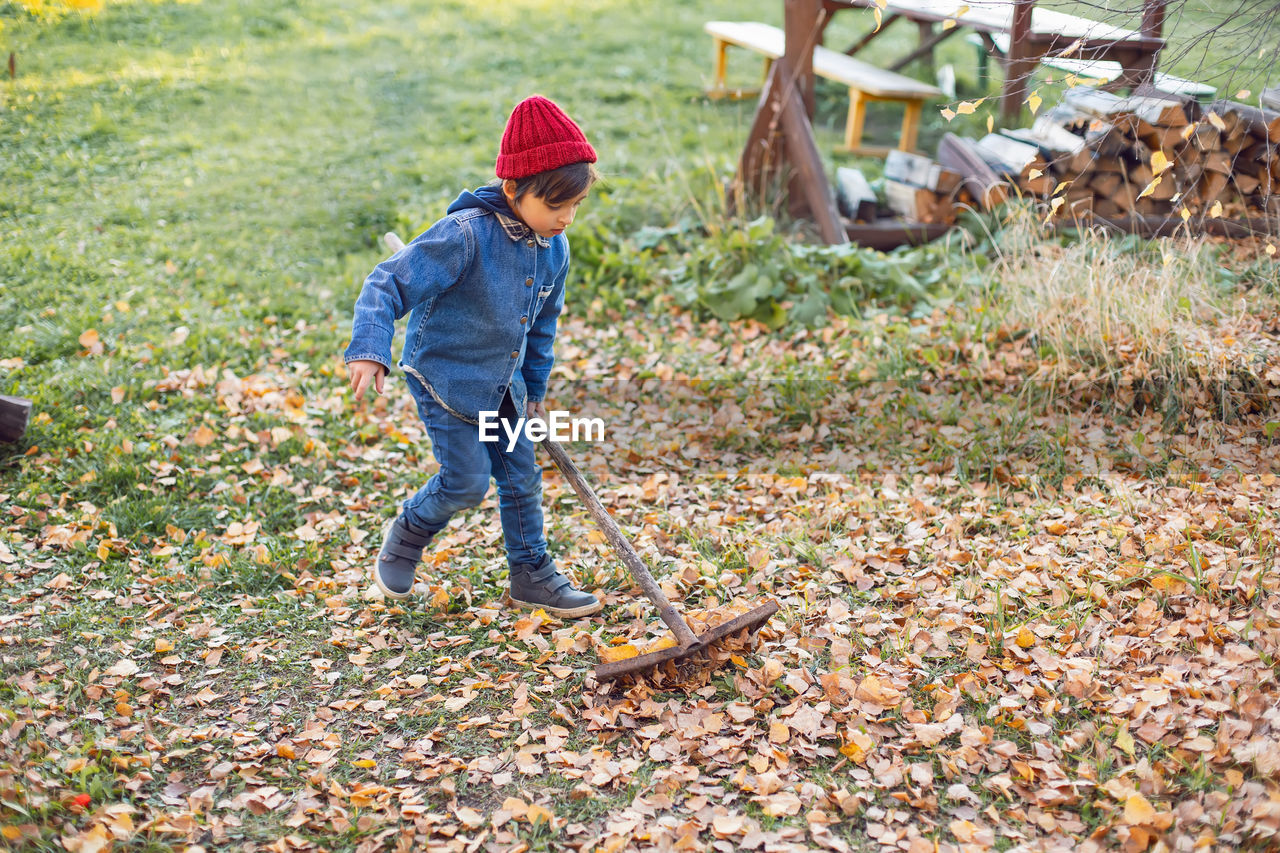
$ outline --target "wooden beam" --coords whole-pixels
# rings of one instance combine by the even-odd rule
[[[839,215],[834,195],[813,136],[812,128],[798,90],[793,88],[783,96],[782,119],[787,141],[788,159],[795,170],[790,182],[790,192],[793,198],[798,195],[802,197],[818,227],[822,239],[829,244],[847,243],[847,236]]]
[[[807,116],[812,116],[815,108],[813,61],[813,48],[820,37],[823,29],[822,21],[826,14],[821,0],[786,0],[784,9],[785,49],[784,57],[789,67],[793,70],[795,85],[800,92]]]
[[[900,13],[893,13],[882,19],[881,26],[869,32],[860,39],[849,46],[843,53],[852,56],[856,54],[886,30],[888,26],[902,17]]]
[[[1031,29],[1034,0],[1015,0],[1011,25],[1009,50],[1005,64],[1005,78],[1001,102],[1001,112],[1006,119],[1013,119],[1020,114],[1025,102],[1029,78],[1038,64],[1038,58],[1031,42]]]
[[[927,54],[931,56],[934,48],[943,41],[960,32],[960,28],[954,27],[931,34],[929,38],[925,40],[913,51],[889,66],[888,71],[898,71],[920,56]]]

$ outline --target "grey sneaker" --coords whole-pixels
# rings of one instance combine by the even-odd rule
[[[600,611],[604,606],[593,594],[576,589],[568,578],[559,572],[554,561],[545,553],[537,564],[516,564],[510,567],[510,597],[516,605],[530,609],[542,608],[552,615],[563,618],[575,618],[592,615]]]
[[[434,535],[411,525],[399,515],[387,525],[382,545],[374,566],[373,574],[375,584],[387,598],[402,600],[410,596],[414,582],[416,567],[421,559],[423,550]]]

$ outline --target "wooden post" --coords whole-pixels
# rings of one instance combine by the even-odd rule
[[[934,57],[933,48],[936,43],[933,23],[928,21],[918,21],[917,25],[918,31],[918,50],[923,61],[924,67],[931,77],[934,73]],[[952,34],[957,27],[950,30],[945,31],[948,35]]]
[[[10,396],[0,396],[0,441],[11,442],[17,442],[23,435],[27,425],[33,402],[25,398]]]
[[[807,117],[812,117],[815,107],[815,78],[812,65],[814,44],[820,36],[820,16],[824,14],[821,0],[785,0],[785,58],[795,77],[795,86],[800,92]]]
[[[731,208],[738,203],[737,194],[763,198],[788,165],[788,199],[793,215],[807,215],[815,220],[823,240],[829,243],[847,243],[847,236],[836,207],[835,198],[814,139],[810,121],[814,110],[813,48],[821,40],[826,14],[822,0],[785,0],[786,36],[784,56],[775,62],[763,89],[740,161],[730,200]]]
[[[1031,44],[1031,28],[1034,0],[1014,0],[1009,50],[1005,64],[1005,79],[1001,103],[1001,113],[1007,120],[1015,118],[1021,111],[1025,102],[1029,78],[1038,64],[1038,59]]]
[[[1141,34],[1147,38],[1162,39],[1162,30],[1165,13],[1166,0],[1144,0]]]
[[[836,205],[834,196],[815,143],[811,125],[798,88],[787,83],[793,78],[785,58],[780,58],[775,64],[760,98],[750,132],[739,163],[735,191],[760,198],[765,197],[784,167],[791,166],[792,172],[788,177],[788,195],[795,215],[808,215],[816,221],[823,240],[829,243],[845,243],[847,239]]]

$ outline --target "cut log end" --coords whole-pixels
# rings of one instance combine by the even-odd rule
[[[15,442],[21,439],[25,432],[29,419],[32,402],[25,398],[10,396],[0,396],[0,441],[9,442]]]

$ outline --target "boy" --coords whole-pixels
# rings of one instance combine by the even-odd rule
[[[541,468],[536,464],[533,445],[523,433],[510,451],[506,441],[480,442],[480,412],[496,412],[503,421],[514,422],[519,414],[547,419],[543,401],[552,363],[557,319],[563,307],[569,252],[565,232],[598,175],[592,165],[598,157],[579,127],[552,101],[536,95],[518,104],[507,121],[494,171],[502,183],[460,193],[443,218],[368,275],[356,304],[351,343],[343,356],[357,402],[371,383],[381,395],[390,357],[395,321],[411,311],[401,365],[427,431],[440,470],[408,501],[388,527],[373,571],[375,584],[390,599],[408,598],[424,548],[455,512],[480,504],[494,477],[509,567],[509,595],[516,604],[570,619],[593,614],[603,608],[593,594],[575,588],[546,552],[541,501]]]

